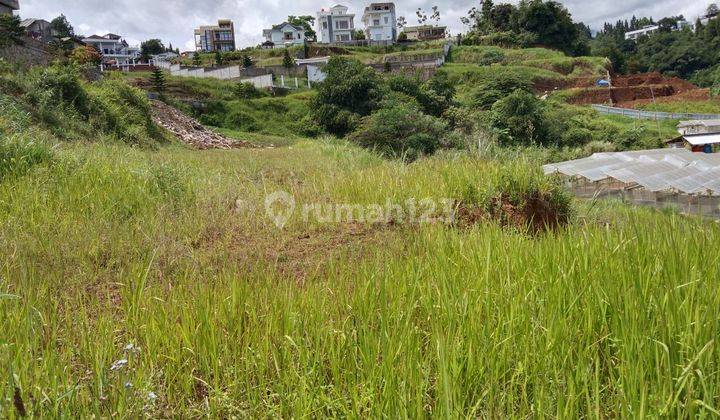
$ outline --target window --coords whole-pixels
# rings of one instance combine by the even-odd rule
[[[344,30],[349,29],[349,25],[348,21],[340,21],[336,22],[336,29],[339,29]]]
[[[324,30],[327,30],[328,28],[328,24],[326,20],[322,25]]]
[[[291,32],[285,32],[284,35],[284,40],[293,40],[294,38],[293,33]]]
[[[389,23],[389,18],[387,17],[384,18],[384,23],[387,24]]]
[[[373,25],[376,26],[380,26],[380,21],[379,19],[375,19],[374,21],[373,19]]]

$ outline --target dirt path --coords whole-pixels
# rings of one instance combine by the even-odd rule
[[[197,149],[203,150],[210,149],[256,148],[256,146],[248,142],[229,138],[214,132],[208,129],[194,119],[184,114],[178,110],[160,101],[155,100],[151,101],[153,110],[153,119],[157,124],[171,132],[175,135],[183,142]]]

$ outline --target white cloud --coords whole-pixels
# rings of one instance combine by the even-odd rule
[[[113,32],[135,40],[159,38],[164,42],[190,49],[194,49],[193,29],[201,25],[212,24],[220,18],[230,18],[235,22],[238,47],[256,45],[262,42],[262,29],[284,21],[288,15],[316,15],[318,10],[334,5],[339,0],[204,0],[200,3],[196,0],[21,0],[21,16],[42,18],[50,20],[63,12],[79,32],[85,35]],[[575,19],[583,21],[595,29],[600,28],[604,21],[615,21],[621,18],[629,18],[633,15],[660,17],[682,14],[689,19],[694,19],[708,6],[704,0],[694,0],[683,2],[675,0],[626,0],[619,2],[604,0],[564,0],[565,4],[573,14]],[[418,6],[428,10],[434,5],[440,6],[442,21],[454,35],[464,30],[459,20],[471,7],[479,5],[479,1],[435,0],[397,0],[398,15],[404,15],[412,25]],[[348,5],[357,15],[355,24],[359,26],[363,7],[371,1],[349,0],[339,2]]]

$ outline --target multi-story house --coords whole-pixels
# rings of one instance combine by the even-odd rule
[[[86,45],[94,47],[103,55],[103,65],[114,65],[119,67],[136,64],[140,59],[140,48],[136,47],[131,47],[121,36],[114,34],[107,34],[102,36],[94,35],[81,40]]]
[[[348,14],[348,7],[341,5],[337,5],[327,10],[321,10],[317,15],[318,26],[321,42],[326,43],[339,43],[353,41],[354,21],[355,14]]]
[[[202,26],[194,31],[196,50],[204,52],[208,52],[223,51],[221,52],[234,51],[236,48],[234,26],[233,21],[226,19],[220,19],[217,25],[209,26]]]
[[[442,26],[422,25],[424,26],[404,27],[403,32],[406,36],[407,40],[412,41],[426,41],[444,39],[447,33],[447,26]]]
[[[19,1],[17,0],[0,0],[0,14],[12,14],[14,10],[19,10]]]
[[[397,33],[396,24],[397,26],[395,7],[394,3],[371,3],[365,10],[362,20],[365,26],[365,34],[367,39],[373,41],[377,41],[394,42],[397,38]]]
[[[306,41],[305,28],[293,25],[287,22],[282,23],[274,26],[270,29],[263,30],[263,35],[266,41],[263,45],[270,48],[287,47],[297,45],[304,45],[305,41]]]

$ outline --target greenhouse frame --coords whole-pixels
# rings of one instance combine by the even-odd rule
[[[556,174],[564,180],[571,191],[577,196],[583,198],[618,198],[638,204],[660,208],[674,208],[684,213],[700,215],[720,219],[720,154],[693,153],[685,149],[663,149],[623,152],[597,153],[587,158],[545,165],[543,169],[546,174]]]

